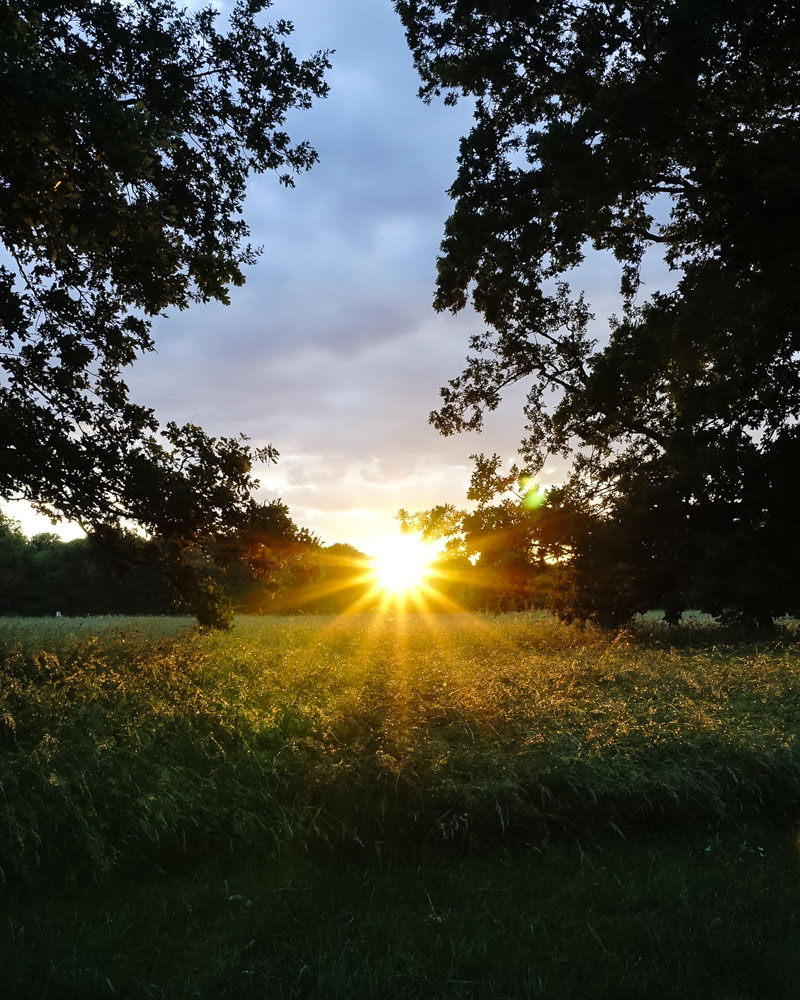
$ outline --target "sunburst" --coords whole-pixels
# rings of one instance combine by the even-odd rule
[[[398,534],[381,540],[373,545],[372,572],[376,587],[389,598],[400,598],[413,595],[422,589],[431,571],[431,565],[436,557],[435,549],[418,538],[411,535]]]

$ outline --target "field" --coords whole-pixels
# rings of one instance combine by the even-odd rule
[[[180,619],[11,620],[0,623],[0,961],[8,997],[528,998],[656,997],[795,998],[800,977],[800,857],[797,840],[800,793],[800,650],[791,631],[769,643],[734,642],[701,621],[674,630],[649,621],[618,635],[560,625],[546,616],[409,616],[387,613],[361,616],[240,619],[232,634],[204,634]]]

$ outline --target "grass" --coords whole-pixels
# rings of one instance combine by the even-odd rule
[[[800,794],[800,652],[791,635],[770,644],[729,643],[702,621],[672,633],[649,621],[620,636],[559,625],[545,616],[382,616],[240,620],[233,635],[198,634],[186,620],[11,621],[0,624],[0,860],[6,885],[0,904],[0,957],[14,996],[255,997],[794,997],[798,978],[798,856],[795,825]]]
[[[4,918],[6,997],[18,997],[269,998],[468,998],[599,997],[793,998],[797,995],[800,958],[797,947],[799,878],[796,846],[772,832],[750,828],[756,836],[656,837],[591,846],[575,842],[553,844],[543,852],[524,851],[479,858],[435,858],[422,863],[339,864],[264,858],[202,864],[178,876],[155,873],[134,882],[82,888],[41,899],[22,898]]]

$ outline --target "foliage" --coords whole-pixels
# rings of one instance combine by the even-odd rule
[[[244,530],[254,516],[252,463],[276,458],[273,447],[251,449],[243,438],[212,438],[195,425],[159,427],[152,410],[130,401],[122,372],[143,352],[152,350],[151,321],[166,309],[216,299],[227,303],[229,286],[243,284],[243,268],[256,259],[241,212],[249,173],[278,170],[283,184],[315,162],[316,154],[307,143],[293,144],[283,128],[287,113],[325,95],[325,52],[300,62],[286,45],[291,23],[259,24],[259,16],[270,0],[238,0],[224,32],[217,29],[218,13],[210,7],[193,12],[171,0],[38,3],[14,0],[0,10],[0,132],[0,241],[7,252],[0,264],[0,352],[4,375],[0,389],[0,417],[6,442],[0,462],[0,496],[26,498],[41,510],[105,532],[127,518],[172,545],[178,565],[172,577],[203,590],[182,551],[224,533]]]
[[[446,539],[444,554],[438,563],[434,586],[462,608],[486,611],[526,610],[532,607],[553,607],[552,586],[556,571],[548,560],[553,554],[543,543],[539,511],[547,497],[532,479],[514,465],[504,474],[499,455],[472,455],[475,465],[466,497],[474,506],[470,509],[458,509],[448,504],[412,514],[402,510],[397,514],[403,530],[418,532],[425,540]]]
[[[0,615],[54,616],[58,610],[65,616],[120,614],[168,614],[174,609],[175,597],[161,571],[159,551],[154,543],[129,532],[121,532],[112,549],[100,547],[94,540],[86,538],[64,542],[57,535],[41,533],[28,540],[14,522],[0,516]]]
[[[584,520],[582,532],[564,540],[573,546],[573,612],[620,621],[657,598],[676,612],[694,603],[763,621],[798,608],[800,536],[792,505],[800,484],[797,245],[800,84],[800,12],[793,2],[604,2],[464,3],[459,0],[395,0],[423,81],[423,97],[476,98],[474,125],[462,142],[438,274],[436,308],[459,311],[470,298],[489,328],[472,338],[467,368],[442,391],[443,405],[430,419],[443,434],[481,427],[484,411],[496,408],[507,385],[524,380],[528,386],[523,454],[534,472],[549,454],[574,455],[574,475],[559,497]],[[595,341],[588,304],[568,288],[570,273],[593,250],[611,253],[621,266],[622,314],[611,320],[608,336]],[[641,266],[648,248],[660,252],[673,273],[674,286],[641,298]]]
[[[300,611],[327,614],[342,614],[355,607],[362,611],[375,606],[376,596],[372,594],[373,582],[370,576],[368,557],[353,546],[343,543],[335,543],[317,549],[313,557],[313,573],[303,586],[291,588],[277,603],[279,611]]]
[[[290,590],[316,572],[315,555],[320,545],[306,530],[297,527],[280,501],[255,508],[246,533],[218,538],[214,547],[196,548],[190,553],[175,552],[168,543],[116,528],[94,533],[91,537],[64,542],[55,534],[39,534],[28,540],[15,522],[0,515],[0,615],[54,615],[57,610],[66,616],[91,616],[115,614],[170,614],[180,609],[193,612],[202,626],[229,628],[233,617],[233,607],[252,613],[264,613],[278,592]]]
[[[201,585],[210,584],[205,603],[206,613],[205,620],[198,616],[199,623],[222,628],[230,627],[233,619],[233,608],[249,613],[265,613],[278,594],[300,587],[314,575],[320,542],[311,532],[294,524],[285,505],[278,500],[267,504],[251,506],[246,521],[241,522],[237,529],[218,536],[211,545],[195,556],[195,565],[189,568]],[[177,564],[179,573],[186,565],[186,560]],[[179,592],[185,593],[185,589],[179,586]]]

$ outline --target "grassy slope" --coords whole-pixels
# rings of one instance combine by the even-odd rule
[[[10,883],[5,895],[5,957],[18,996],[179,996],[364,997],[791,996],[800,969],[790,937],[797,931],[797,858],[791,830],[800,792],[800,654],[792,644],[716,646],[701,627],[675,636],[609,637],[525,616],[500,619],[366,617],[354,619],[244,620],[232,636],[197,636],[176,622],[47,623],[6,623],[1,632],[0,757],[2,866]]]

